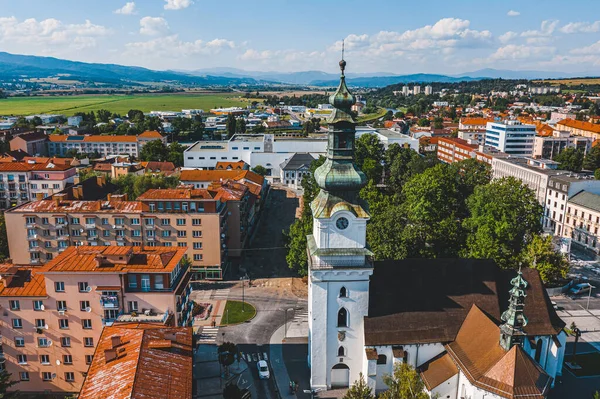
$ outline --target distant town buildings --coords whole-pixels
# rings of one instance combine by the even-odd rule
[[[117,155],[126,155],[138,157],[142,147],[147,143],[154,140],[162,140],[166,145],[166,138],[157,132],[147,131],[137,136],[97,135],[82,136],[80,135],[48,135],[48,151],[51,156],[63,156],[70,151],[75,151],[82,154],[91,153],[98,153],[102,156]]]

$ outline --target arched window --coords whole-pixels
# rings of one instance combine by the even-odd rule
[[[342,346],[341,345],[338,349],[338,357],[342,357],[346,356],[346,352],[344,347]]]
[[[339,295],[340,298],[346,298],[347,296],[347,289],[345,287],[341,287]]]
[[[378,355],[377,361],[377,365],[383,365],[387,364],[387,356],[385,355]]]
[[[542,339],[538,339],[536,345],[535,357],[535,361],[539,363],[541,358],[542,347],[543,341],[542,343]]]
[[[337,326],[340,327],[347,327],[348,325],[348,312],[345,308],[341,308],[338,312],[338,321]]]

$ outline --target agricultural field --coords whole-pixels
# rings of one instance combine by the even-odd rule
[[[200,109],[207,110],[218,107],[246,106],[251,99],[240,98],[237,94],[218,94],[205,93],[201,94],[180,94],[116,95],[111,95],[28,97],[19,97],[0,99],[0,115],[25,115],[47,113],[63,114],[69,116],[79,112],[87,112],[105,109],[118,114],[125,114],[131,109],[137,109],[147,112],[154,110],[162,110],[179,111],[183,109]]]
[[[538,80],[533,82],[536,83],[549,84],[554,86],[559,85],[575,86],[586,85],[596,85],[600,84],[600,78],[576,78],[572,79],[562,79],[542,80]]]

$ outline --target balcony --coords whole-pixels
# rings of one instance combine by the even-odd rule
[[[37,227],[37,223],[35,222],[31,223],[26,223],[26,228],[35,228]]]
[[[94,241],[98,240],[98,236],[89,236],[87,237],[88,241]]]
[[[123,312],[122,311],[117,314],[117,317],[113,318],[101,318],[103,326],[112,326],[118,319],[120,322],[120,317],[121,317]]]
[[[156,225],[152,224],[153,225],[145,225],[144,227],[148,230],[152,230],[156,228]]]
[[[156,237],[154,236],[149,236],[145,238],[148,240],[146,241],[155,241],[156,239]]]
[[[114,230],[115,229],[123,229],[125,228],[124,224],[116,224],[112,226]]]
[[[28,251],[31,253],[38,252],[40,251],[40,247],[30,247],[32,248],[28,248]]]
[[[67,234],[63,234],[65,235],[58,236],[57,239],[59,241],[64,241],[69,239],[69,235]]]
[[[30,264],[40,264],[41,262],[39,258],[34,258],[36,259],[30,259]]]
[[[34,241],[38,239],[38,235],[36,234],[32,234],[34,235],[28,235],[27,238],[28,241]]]
[[[55,225],[55,228],[58,229],[64,228],[67,227],[67,223],[66,222],[58,223],[58,221]]]
[[[96,224],[94,223],[90,224],[86,224],[84,225],[85,229],[94,229],[96,228]]]
[[[119,315],[119,316],[116,320],[120,322],[152,322],[165,323],[168,319],[171,314],[169,310],[163,313],[156,313],[152,310],[142,309],[142,311]]]
[[[100,299],[100,303],[103,308],[108,309],[118,309],[119,307],[119,300],[118,296],[116,296],[102,295]]]

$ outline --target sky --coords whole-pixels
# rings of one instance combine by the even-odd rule
[[[419,73],[457,74],[485,68],[600,73],[600,0],[478,0],[368,0],[264,0],[260,1],[150,0],[0,0],[0,51],[18,54],[49,56],[79,61],[141,66],[159,70],[193,70],[221,67],[260,71],[297,71],[316,70],[336,72],[343,39],[346,49],[347,71],[357,73],[389,72],[398,74]]]

